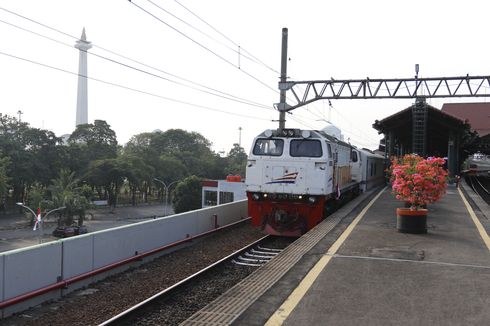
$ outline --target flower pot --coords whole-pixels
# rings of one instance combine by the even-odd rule
[[[404,233],[419,234],[423,234],[427,233],[427,209],[422,209],[412,210],[408,208],[397,208],[397,228],[398,232]]]

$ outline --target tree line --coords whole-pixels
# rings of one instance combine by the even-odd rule
[[[93,124],[80,124],[72,134],[64,137],[58,137],[51,131],[30,127],[28,123],[20,121],[14,117],[0,113],[0,184],[1,208],[5,210],[10,209],[17,203],[26,203],[29,207],[39,208],[44,211],[63,206],[67,208],[61,212],[65,224],[71,224],[74,218],[78,218],[82,223],[86,210],[90,208],[94,200],[105,200],[114,210],[122,200],[131,206],[163,198],[165,189],[155,179],[164,180],[167,185],[173,182],[177,182],[172,200],[174,211],[180,212],[200,207],[200,182],[201,178],[214,179],[222,179],[231,174],[244,175],[247,156],[242,148],[236,143],[224,158],[211,149],[211,142],[199,133],[176,129],[142,133],[134,136],[123,146],[118,144],[116,134],[104,120],[95,120]],[[190,192],[195,194],[189,199]]]

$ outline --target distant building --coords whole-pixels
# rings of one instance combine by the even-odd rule
[[[72,134],[64,134],[61,136],[59,137],[62,139],[62,143],[65,147],[66,146],[68,145],[68,141],[71,135]]]
[[[241,180],[239,176],[230,176],[225,180],[206,180],[202,181],[202,208],[207,207],[219,205],[236,201],[246,199],[246,188],[245,183]]]
[[[490,103],[447,103],[443,105],[441,110],[445,113],[465,121],[470,124],[472,130],[476,131],[481,138],[490,134]]]
[[[486,154],[490,154],[490,103],[445,103],[442,108],[441,111],[459,119],[470,125],[471,130],[477,133],[478,137],[468,149],[469,153],[481,151]]]

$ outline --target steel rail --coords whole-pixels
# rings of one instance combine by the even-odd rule
[[[0,309],[2,309],[33,298],[54,290],[66,288],[71,284],[72,284],[99,274],[138,260],[151,255],[177,246],[222,230],[236,225],[252,219],[249,217],[239,221],[220,227],[192,236],[186,238],[148,251],[104,266],[86,273],[81,274],[58,282],[47,286],[0,302]]]
[[[98,325],[100,326],[111,325],[121,322],[124,318],[128,318],[131,314],[144,307],[150,303],[168,294],[174,290],[188,283],[204,273],[220,265],[254,246],[259,243],[270,237],[270,234],[265,236],[221,259],[197,272],[180,281],[169,287],[161,291],[133,306],[129,308],[115,316]]]
[[[490,193],[482,183],[481,183],[479,178],[477,177],[479,176],[475,176],[476,181],[482,190],[488,195],[490,194]]]

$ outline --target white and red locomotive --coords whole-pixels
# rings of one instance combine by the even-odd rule
[[[342,202],[369,188],[382,184],[384,180],[384,158],[365,150],[361,150],[330,135],[326,129],[321,131],[293,129],[284,129],[276,131],[266,130],[255,138],[247,163],[246,180],[248,203],[248,211],[254,225],[263,227],[265,233],[284,236],[299,236],[318,224]]]

